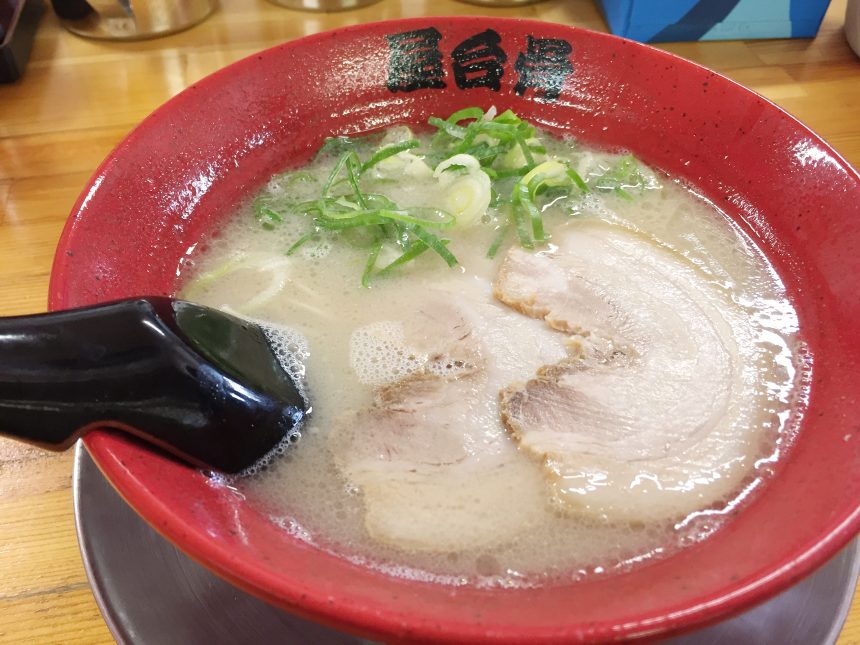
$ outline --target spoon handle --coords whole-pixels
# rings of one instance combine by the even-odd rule
[[[179,378],[170,352],[166,351],[164,339],[171,332],[156,313],[161,304],[157,299],[137,299],[68,311],[0,319],[0,433],[52,450],[64,450],[89,429],[106,425],[144,430],[162,419],[188,418],[189,406],[174,395]]]

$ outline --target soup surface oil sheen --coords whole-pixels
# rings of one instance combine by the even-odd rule
[[[486,253],[504,220],[504,206],[491,206],[476,223],[444,231],[459,265],[449,268],[431,251],[364,288],[359,283],[369,252],[322,234],[290,255],[284,253],[307,231],[307,217],[295,216],[263,229],[249,202],[187,260],[190,275],[181,296],[267,323],[291,373],[304,378],[313,410],[299,443],[230,483],[292,535],[354,562],[399,576],[453,585],[534,586],[604,575],[662,557],[712,534],[743,499],[764,483],[774,462],[785,452],[802,409],[805,375],[795,315],[779,279],[759,250],[712,204],[679,183],[639,166],[641,185],[560,196],[541,207],[550,238],[547,246],[520,252],[511,236],[491,260]],[[399,205],[451,208],[453,184],[427,174],[411,152],[393,157],[362,180],[363,188],[384,194]],[[301,172],[274,177],[264,191],[265,198],[295,203],[317,197],[337,158],[323,153]],[[591,184],[623,157],[541,134],[547,160],[562,159]],[[543,401],[556,400],[592,425],[581,432]],[[378,136],[359,141],[357,151],[366,160],[381,144]],[[549,266],[537,281],[528,276],[532,261]],[[550,313],[532,311],[544,298]],[[501,283],[500,269],[507,272],[511,289]],[[687,418],[702,431],[687,433]],[[556,273],[564,285],[546,285]],[[401,127],[385,137],[405,137]],[[569,319],[587,310],[585,321]]]

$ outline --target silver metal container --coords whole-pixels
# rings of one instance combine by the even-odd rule
[[[273,3],[291,9],[326,12],[327,11],[339,11],[353,9],[372,4],[380,0],[269,0]]]
[[[217,5],[214,0],[53,0],[54,8],[63,26],[71,32],[83,37],[108,40],[137,40],[158,37],[186,29],[200,22],[210,15]]]

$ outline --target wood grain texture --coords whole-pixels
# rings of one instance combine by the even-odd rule
[[[0,316],[45,310],[49,272],[55,246],[66,217],[90,174],[118,141],[153,109],[198,79],[242,57],[284,41],[334,27],[405,16],[486,14],[532,17],[605,31],[606,27],[592,0],[553,0],[516,9],[490,9],[447,0],[385,0],[362,9],[332,14],[315,14],[287,10],[260,0],[222,0],[220,10],[198,27],[164,38],[134,43],[111,43],[82,40],[64,31],[50,12],[43,18],[25,77],[16,84],[0,86]],[[51,455],[0,440],[0,643],[112,643],[89,589],[76,543],[70,488],[71,454]],[[816,39],[668,44],[664,49],[706,65],[762,93],[820,133],[855,166],[860,166],[860,63],[848,47],[841,30],[846,0],[834,0]],[[855,603],[838,645],[860,645],[860,602]]]

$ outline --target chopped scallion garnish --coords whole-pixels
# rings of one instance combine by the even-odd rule
[[[303,235],[290,246],[286,252],[286,255],[291,255],[296,252],[299,248],[312,239],[318,235],[317,231],[313,230]]]
[[[385,195],[364,192],[361,186],[362,174],[385,159],[417,147],[417,140],[409,140],[381,147],[363,164],[353,146],[341,141],[338,146],[344,150],[337,159],[324,184],[319,198],[297,204],[294,211],[311,218],[312,229],[300,237],[286,252],[289,256],[322,231],[345,236],[345,240],[353,246],[371,248],[361,277],[362,286],[370,286],[379,255],[386,241],[405,250],[398,259],[384,268],[385,273],[431,248],[451,267],[457,263],[455,256],[447,249],[445,242],[426,229],[446,229],[456,224],[454,216],[440,209],[423,207],[401,208]],[[264,203],[254,210],[263,224],[283,220],[277,213],[269,214]],[[341,192],[346,185],[349,192],[345,194]]]
[[[531,249],[547,242],[548,234],[543,213],[547,205],[590,190],[613,193],[632,200],[632,192],[659,185],[647,169],[643,172],[632,155],[619,156],[612,166],[588,169],[588,159],[577,162],[588,171],[585,181],[566,161],[554,159],[536,133],[536,128],[508,109],[499,114],[471,106],[454,112],[446,119],[431,117],[427,122],[436,129],[428,149],[420,150],[421,144],[406,126],[390,133],[364,162],[359,156],[360,138],[329,137],[320,151],[335,161],[324,183],[301,170],[276,178],[272,193],[255,199],[252,211],[263,228],[273,229],[289,216],[304,216],[311,227],[286,249],[289,256],[312,240],[339,240],[355,248],[369,251],[360,279],[363,286],[432,250],[450,267],[458,263],[448,246],[449,240],[440,238],[437,232],[457,225],[454,213],[462,220],[457,226],[495,226],[497,230],[486,256],[495,257],[514,231],[519,245]],[[400,182],[406,176],[437,184],[448,211],[426,207],[402,207],[386,196],[366,189]],[[380,257],[391,258],[391,249],[400,254],[380,268]],[[501,219],[485,212],[487,202],[497,209]],[[298,187],[303,182],[318,182],[313,186]]]
[[[418,147],[420,145],[419,141],[415,139],[405,141],[385,146],[372,155],[370,159],[361,166],[361,172],[365,172],[383,160],[405,151]]]
[[[375,242],[367,259],[361,281],[363,287],[369,287],[372,272],[383,245],[383,241],[380,239]]]
[[[494,240],[488,250],[486,256],[491,259],[495,257],[507,237],[510,230],[510,225],[504,225],[499,230]]]
[[[380,277],[389,273],[394,269],[408,262],[413,260],[430,248],[420,240],[414,240],[401,255],[380,270],[376,275]]]
[[[638,162],[633,155],[625,154],[617,159],[614,165],[599,175],[590,179],[589,184],[595,189],[602,192],[612,192],[625,199],[632,200],[631,190],[639,192],[644,189],[657,186],[656,180],[651,176],[647,176],[640,170]]]

